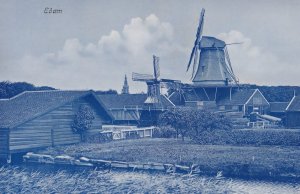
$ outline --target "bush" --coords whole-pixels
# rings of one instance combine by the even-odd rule
[[[113,140],[112,135],[105,134],[99,133],[98,134],[88,135],[87,138],[86,142],[89,143],[100,143],[109,142]]]
[[[202,132],[206,131],[221,130],[228,130],[232,129],[232,124],[230,119],[221,114],[209,112],[204,110],[199,110],[191,108],[181,108],[169,110],[160,115],[159,122],[161,126],[171,126],[176,132],[176,137],[181,136],[182,140],[186,137],[193,139],[198,139]]]
[[[206,131],[202,132],[198,138],[194,138],[195,141],[200,144],[209,144],[222,145],[226,144],[235,145],[257,145],[255,146],[261,145],[284,146],[300,146],[300,132],[290,131],[286,131],[264,130],[260,131],[252,130],[235,130],[233,131],[219,130],[217,131]]]
[[[152,136],[156,138],[175,138],[176,136],[176,130],[170,126],[161,126],[163,127],[158,127],[153,130],[153,132]]]
[[[89,106],[85,105],[81,105],[79,108],[78,112],[76,114],[73,122],[72,125],[73,132],[76,133],[80,134],[81,138],[81,141],[86,141],[86,139],[87,131],[91,128],[93,120],[95,119],[94,114],[92,110]]]

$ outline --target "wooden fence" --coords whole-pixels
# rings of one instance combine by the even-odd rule
[[[174,164],[152,163],[125,162],[121,161],[115,161],[95,159],[91,159],[84,157],[78,159],[66,155],[54,157],[50,155],[35,154],[31,152],[23,156],[24,162],[27,163],[51,164],[56,165],[62,165],[75,166],[96,168],[111,169],[120,169],[133,170],[131,171],[137,170],[160,171],[168,173],[180,173],[199,174],[200,170],[198,165],[186,166]]]

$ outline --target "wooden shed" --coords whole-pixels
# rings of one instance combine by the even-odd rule
[[[81,139],[79,134],[73,132],[72,125],[75,115],[78,111],[80,106],[83,105],[88,106],[93,113],[95,118],[92,123],[89,133],[96,133],[100,131],[103,123],[112,123],[112,117],[104,107],[93,91],[69,91],[53,90],[51,91],[31,91],[24,92],[10,99],[0,99],[0,159],[5,160],[9,162],[12,154],[18,153],[22,153],[45,147],[52,146],[79,143]]]
[[[288,105],[286,109],[286,126],[289,128],[300,128],[300,96],[294,96],[293,98]]]
[[[269,102],[266,99],[261,92],[257,89],[242,89],[234,92],[225,98],[217,102],[217,104],[219,111],[229,111],[242,112],[245,116],[249,116],[251,112],[255,112],[260,114],[264,114],[268,113],[270,106]]]
[[[143,119],[148,120],[152,115],[156,114],[152,107],[146,105],[145,102],[147,98],[147,94],[110,94],[106,95],[98,95],[99,100],[100,100],[108,112],[112,115],[113,119],[113,124],[122,125],[137,125],[141,123]],[[161,95],[161,109],[166,110],[170,107],[174,107],[175,106],[165,95]],[[149,115],[142,114],[146,112],[148,113],[152,113]],[[162,110],[157,111],[161,114]]]

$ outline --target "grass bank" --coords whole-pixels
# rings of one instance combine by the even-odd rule
[[[119,172],[117,171],[109,172],[93,170],[81,172],[70,172],[66,170],[51,171],[47,170],[33,170],[27,167],[2,167],[0,170],[0,189],[1,193],[54,193],[221,193],[231,193],[232,191],[230,181],[214,178],[209,178],[194,176],[169,175],[161,174],[153,174],[137,172]]]
[[[44,154],[59,155],[69,155],[75,157],[80,157],[84,156],[89,158],[111,160],[115,160],[133,162],[148,162],[171,163],[186,165],[199,164],[201,170],[203,174],[216,175],[217,172],[222,171],[224,176],[237,177],[270,178],[291,178],[300,176],[300,152],[299,147],[259,146],[245,146],[215,145],[199,145],[189,141],[182,142],[181,140],[171,139],[138,139],[134,140],[115,141],[101,144],[82,144],[49,148],[40,152]]]

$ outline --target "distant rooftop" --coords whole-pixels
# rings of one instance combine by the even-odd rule
[[[13,127],[30,119],[52,110],[64,104],[74,100],[88,95],[94,93],[91,91],[78,91],[56,90],[50,90],[48,91],[26,91],[13,97],[9,99],[4,99],[0,100],[0,128]]]
[[[291,101],[288,106],[287,109],[287,111],[300,111],[300,96],[295,96]]]
[[[241,89],[243,90],[238,90],[233,93],[232,92],[231,100],[229,96],[223,99],[218,102],[219,105],[244,105],[246,103],[256,90],[257,89]]]

